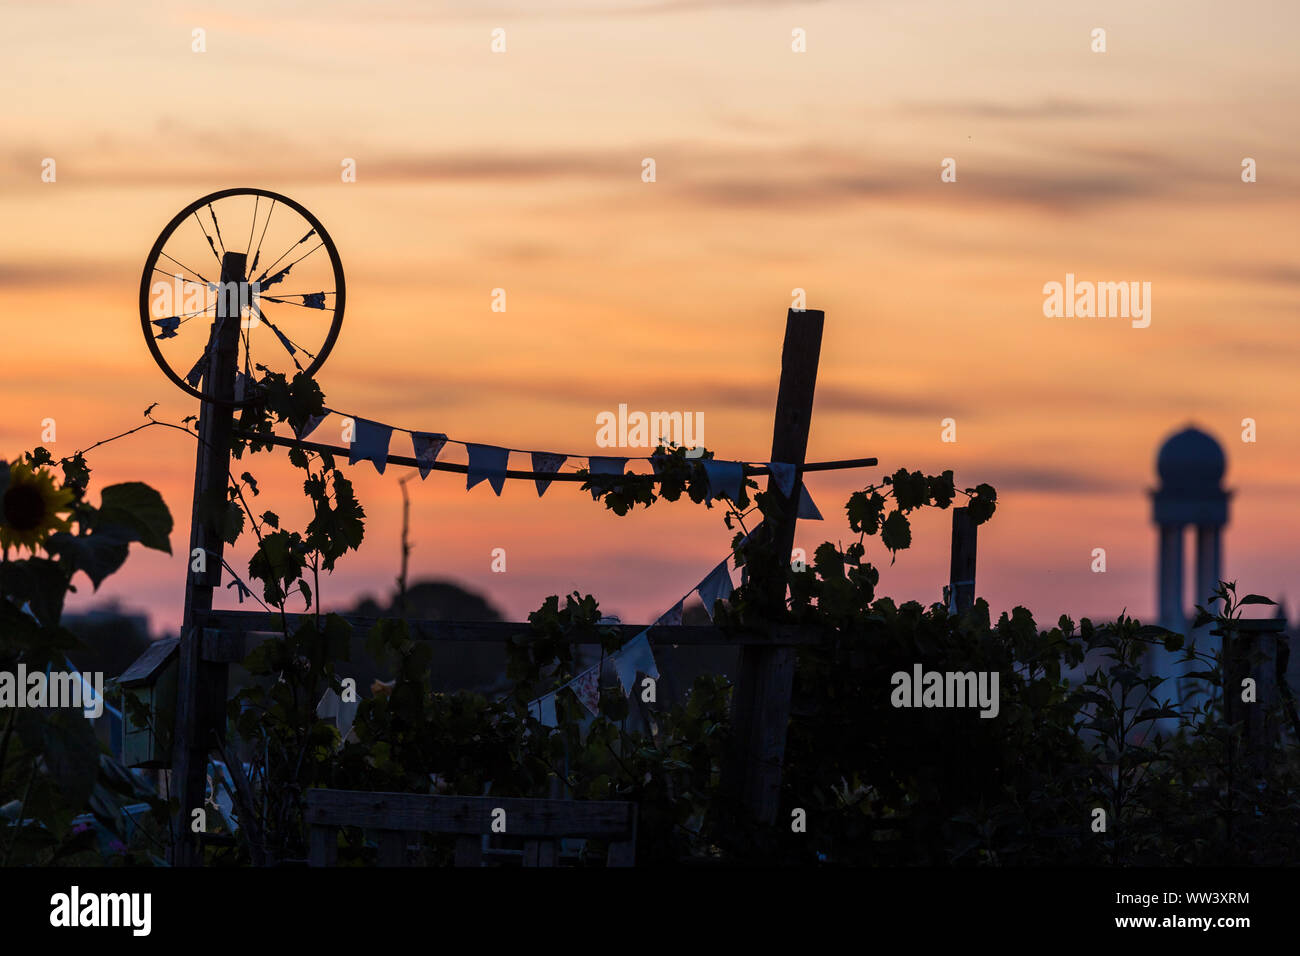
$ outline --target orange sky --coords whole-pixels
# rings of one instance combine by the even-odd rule
[[[392,423],[495,444],[595,453],[595,414],[619,407],[703,411],[707,444],[723,459],[767,457],[785,313],[795,286],[828,315],[809,458],[880,457],[881,468],[809,479],[827,522],[801,524],[799,544],[849,539],[841,505],[852,489],[895,468],[956,469],[959,484],[994,483],[1001,505],[980,539],[979,590],[998,611],[1023,602],[1041,616],[1152,612],[1154,538],[1146,495],[1158,441],[1193,420],[1224,442],[1234,496],[1224,571],[1250,589],[1295,600],[1300,532],[1296,306],[1300,71],[1293,49],[1300,11],[1292,2],[983,3],[573,2],[569,3],[3,4],[5,140],[0,156],[0,298],[7,320],[0,364],[0,457],[39,444],[42,418],[55,418],[60,455],[137,424],[145,405],[176,421],[198,406],[161,376],[140,337],[135,294],[145,254],[166,221],[189,201],[218,188],[252,184],[292,195],[320,217],[339,245],[350,292],[343,333],[320,378],[331,405]],[[652,618],[701,578],[729,546],[719,511],[671,503],[619,520],[572,486],[555,485],[540,503],[531,484],[511,483],[502,498],[437,472],[413,491],[413,576],[450,577],[486,594],[512,617],[577,587],[629,621]],[[95,485],[140,478],[159,486],[176,516],[175,551],[187,542],[194,445],[158,429],[94,452]],[[327,605],[389,587],[397,569],[400,496],[395,474],[351,469],[369,516],[366,544],[323,587]],[[1045,319],[1042,286],[1070,272],[1085,280],[1151,282],[1154,320],[1143,330],[1122,319]],[[180,622],[183,561],[141,551],[94,596],[86,583],[73,608],[110,598],[150,611],[158,629]],[[919,520],[913,549],[882,573],[885,592],[932,601],[947,577],[948,517]],[[254,461],[264,505],[289,518],[301,493],[281,452]],[[1242,157],[1258,161],[1258,183],[1240,182]],[[490,573],[492,548],[506,548],[508,573]],[[1242,418],[1257,419],[1259,442],[1240,442]],[[1089,51],[1092,28],[1107,29],[1107,53]],[[957,420],[958,443],[939,442],[943,418]],[[1089,572],[1095,547],[1107,548],[1108,573]],[[489,52],[492,28],[506,29],[507,53]],[[508,312],[489,311],[494,287],[508,290]],[[957,183],[939,182],[944,157],[957,159]],[[642,157],[657,160],[657,183],[640,181]],[[807,53],[790,52],[793,28],[807,30]],[[343,158],[356,159],[357,183],[339,181]],[[41,183],[43,158],[56,159],[57,183]],[[205,29],[207,52],[191,52],[193,29]]]

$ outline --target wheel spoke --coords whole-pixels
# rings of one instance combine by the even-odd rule
[[[193,214],[194,220],[201,230],[211,249],[212,252],[219,265],[222,261],[221,256],[217,251],[216,244],[199,219],[196,210]]]
[[[290,356],[297,368],[302,371],[302,367],[295,354],[300,351],[314,360],[317,356],[293,342],[273,323],[266,317],[264,313],[257,305],[253,305],[252,309],[257,314],[259,321],[264,323],[271,329]]]
[[[260,250],[268,227],[276,206],[276,202],[273,198],[262,233],[259,237],[259,241],[254,256],[252,264],[248,269],[248,273],[251,274],[256,271],[258,261],[260,257]]]
[[[210,287],[214,287],[216,285],[209,280],[207,280],[198,270],[192,269],[165,252],[158,253],[182,268],[196,276],[205,284]],[[163,270],[156,270],[161,272]]]
[[[310,239],[315,233],[314,228],[287,249],[268,267],[263,272],[260,278],[257,280],[259,283],[266,279],[267,274],[295,248]],[[289,271],[287,266],[284,272]]]
[[[324,297],[334,293],[319,292],[317,293],[296,293],[292,294],[282,293],[276,296],[263,295],[259,297],[265,300],[296,307],[323,311],[327,309]],[[288,297],[298,297],[303,299],[302,303],[287,301]]]
[[[216,232],[218,242],[221,246],[223,257],[226,251],[216,215],[212,207],[211,203],[207,203],[207,207],[213,222],[214,228]]]
[[[202,285],[209,288],[212,284],[206,280],[201,281],[194,279],[189,279],[166,271],[154,265],[153,271],[173,279],[179,278],[184,283]]]
[[[254,212],[250,226],[250,233],[248,241],[246,245],[246,251],[245,255],[246,259],[251,251],[251,245],[253,234],[255,230],[256,221],[260,200],[260,195],[255,195],[255,207]]]
[[[283,280],[294,266],[323,246],[322,242],[305,254],[292,262],[274,275],[267,279],[264,272],[262,278],[258,280],[259,285],[259,289],[271,286]]]

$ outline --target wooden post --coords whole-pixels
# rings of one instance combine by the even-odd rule
[[[179,658],[175,732],[173,738],[172,789],[179,802],[171,859],[172,865],[196,865],[202,861],[191,827],[192,811],[203,806],[206,790],[206,773],[211,731],[224,729],[222,714],[225,701],[227,666],[202,660],[203,630],[196,625],[196,616],[212,610],[214,590],[220,586],[224,542],[214,519],[228,487],[233,408],[205,400],[200,407],[190,542],[186,563],[186,597]],[[223,258],[216,310],[207,350],[207,365],[203,377],[203,395],[230,402],[234,399],[241,314],[239,296],[231,297],[230,289],[244,291],[246,254],[226,252]],[[190,570],[197,548],[204,558],[203,572]]]
[[[1261,646],[1266,635],[1281,636],[1285,629],[1285,619],[1238,619],[1227,630],[1215,630],[1210,634],[1222,637],[1223,685],[1223,706],[1225,721],[1230,724],[1241,722],[1244,756],[1249,769],[1257,775],[1264,773],[1267,769],[1271,740],[1277,729],[1269,719],[1269,713],[1278,703],[1279,689],[1270,677],[1274,656],[1278,650],[1276,638],[1268,642],[1267,650]],[[1247,677],[1255,680],[1255,701],[1249,702],[1242,701],[1243,683]]]
[[[768,826],[776,822],[795,668],[795,651],[790,647],[744,646],[733,698],[733,722],[736,742],[735,763],[731,771],[743,812],[754,821]],[[805,462],[825,314],[816,310],[801,311],[789,310],[782,354],[782,368],[775,413],[771,460],[800,466]],[[793,548],[798,506],[802,491],[802,474],[796,472],[790,498],[784,497],[774,477],[769,477],[766,491],[780,502],[783,516],[779,522],[765,522],[780,567],[766,570],[780,585],[781,593],[772,595],[774,600],[785,603],[784,581]]]
[[[975,599],[975,587],[977,544],[977,527],[967,507],[953,508],[949,595],[949,609],[951,613],[961,613],[973,607]]]

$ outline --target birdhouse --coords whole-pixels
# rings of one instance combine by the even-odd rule
[[[179,638],[156,640],[117,680],[123,691],[123,762],[127,767],[156,768],[170,767],[172,752],[172,731],[176,706],[177,676],[179,668]]]

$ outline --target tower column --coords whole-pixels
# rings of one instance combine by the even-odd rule
[[[1221,581],[1221,527],[1217,525],[1198,525],[1196,536],[1196,584],[1197,592],[1194,596],[1194,603],[1208,608],[1208,600]]]
[[[1186,612],[1183,602],[1184,546],[1184,526],[1180,524],[1161,524],[1159,532],[1159,552],[1158,585],[1160,625],[1183,634],[1187,625]]]

